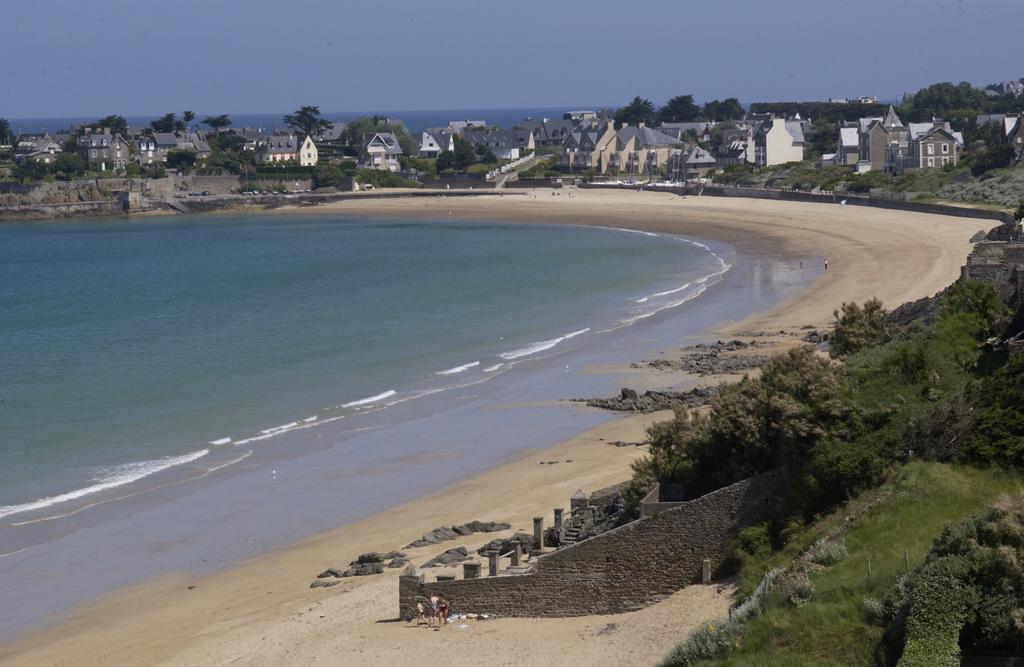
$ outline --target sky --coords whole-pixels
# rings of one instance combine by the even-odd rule
[[[1024,65],[1015,49],[1024,20],[1024,0],[653,0],[565,2],[561,0],[391,0],[384,2],[340,0],[3,0],[4,29],[0,41],[0,118],[150,115],[189,108],[200,114],[283,112],[311,103],[326,111],[472,109],[622,105],[638,94],[660,104],[673,95],[691,93],[699,101],[734,96],[743,101],[813,100],[868,95],[890,100],[934,82],[967,80],[980,85],[1024,76]]]

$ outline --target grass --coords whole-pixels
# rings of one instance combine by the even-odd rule
[[[810,576],[816,592],[809,603],[795,608],[777,592],[769,596],[764,613],[748,621],[735,647],[714,664],[766,667],[776,665],[874,665],[884,629],[870,622],[863,609],[864,598],[881,596],[905,569],[904,551],[912,568],[920,564],[943,526],[959,522],[1003,495],[1020,492],[1020,477],[1002,472],[935,463],[912,463],[898,469],[885,485],[856,499],[842,509],[795,533],[782,550],[745,564],[740,576],[741,593],[751,591],[768,567],[784,566],[824,535],[848,525],[841,536],[850,554],[841,562]],[[871,559],[872,579],[868,580],[866,563]]]

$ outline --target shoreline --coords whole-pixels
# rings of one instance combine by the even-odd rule
[[[291,626],[300,607],[336,603],[343,598],[358,598],[367,610],[355,629],[335,614],[316,624],[330,627],[336,642],[348,632],[376,637],[364,646],[371,651],[375,641],[401,640],[410,633],[384,625],[361,625],[362,620],[390,618],[398,588],[391,574],[348,581],[326,593],[305,589],[317,569],[340,564],[361,551],[398,548],[421,533],[442,525],[476,519],[510,521],[515,529],[528,529],[528,517],[566,503],[575,486],[591,490],[628,478],[628,465],[643,449],[599,446],[600,438],[635,441],[656,415],[620,417],[547,450],[530,450],[520,459],[458,483],[443,491],[335,529],[194,582],[194,591],[182,585],[193,580],[186,574],[166,575],[72,611],[66,624],[28,636],[0,649],[0,659],[38,663],[66,659],[173,661],[208,656],[215,645],[223,661],[253,641],[248,624],[258,620],[262,631],[277,635],[279,655],[297,657],[287,650],[299,637]],[[455,218],[606,226],[710,238],[732,245],[739,252],[785,257],[829,257],[829,271],[793,297],[766,310],[706,332],[708,336],[824,325],[841,302],[879,296],[888,307],[936,292],[956,277],[974,232],[994,226],[991,222],[888,210],[842,209],[826,205],[756,200],[718,200],[649,192],[616,192],[563,190],[559,197],[546,192],[513,200],[493,195],[469,199],[383,200],[270,210],[265,213],[351,214],[438,217],[441,210]],[[421,561],[454,544],[416,550],[415,561]],[[537,466],[537,457],[564,459],[558,466]],[[384,596],[381,608],[366,596]],[[563,633],[576,626],[558,621]],[[501,619],[502,626],[528,625]],[[727,598],[716,601],[714,618]],[[602,618],[581,620],[603,626]]]

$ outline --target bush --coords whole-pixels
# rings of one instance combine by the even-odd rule
[[[704,660],[710,660],[724,652],[731,646],[737,633],[734,624],[729,621],[707,622],[690,634],[687,639],[672,649],[661,664],[665,667],[688,667]]]
[[[865,347],[884,343],[891,339],[892,332],[886,318],[887,312],[878,299],[870,299],[862,307],[854,303],[843,303],[840,310],[834,311],[836,320],[830,340],[830,355],[835,356],[845,356]]]
[[[808,550],[807,557],[810,562],[827,567],[834,565],[846,558],[848,554],[846,546],[840,541],[823,538],[813,544],[811,548]]]

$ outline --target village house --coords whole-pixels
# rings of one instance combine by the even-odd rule
[[[668,172],[671,179],[677,181],[703,178],[717,169],[717,160],[711,153],[696,144],[684,150],[675,151],[669,161]]]
[[[360,153],[360,164],[365,168],[397,172],[401,169],[399,158],[403,153],[399,140],[392,132],[377,132],[366,136],[362,145]]]
[[[441,152],[450,151],[454,151],[454,134],[448,128],[432,128],[423,131],[421,136],[420,147],[417,155],[421,158],[436,158]]]
[[[62,152],[62,144],[47,132],[39,134],[21,134],[14,140],[14,156],[16,163],[21,164],[28,162],[37,162],[45,164],[50,164],[56,159],[56,155]]]
[[[561,162],[574,169],[590,169],[600,173],[615,172],[638,176],[652,176],[667,169],[670,158],[685,146],[684,142],[663,133],[642,123],[637,126],[624,125],[618,130],[611,123],[591,129],[580,129],[570,134],[563,146]]]
[[[275,133],[268,136],[260,142],[256,150],[256,162],[260,164],[273,164],[287,162],[295,162],[298,158],[298,148],[296,136],[289,134],[279,134]]]
[[[166,162],[166,149],[161,149],[153,135],[144,135],[135,139],[135,152],[134,159],[138,164],[143,165],[161,164]]]
[[[298,153],[300,166],[307,167],[317,166],[318,160],[318,149],[311,136],[307,135],[302,143]]]
[[[131,157],[131,148],[128,142],[119,134],[111,134],[106,129],[102,132],[84,134],[78,138],[77,150],[82,159],[100,171],[125,169]]]
[[[856,127],[841,127],[838,148],[835,157],[835,163],[841,165],[855,166],[860,160],[860,138]]]
[[[491,150],[498,160],[514,160],[535,149],[535,138],[531,131],[523,129],[511,130],[506,130],[499,128],[467,128],[463,133],[462,139],[476,148],[483,147]]]
[[[909,124],[908,143],[908,153],[902,163],[902,169],[940,168],[949,165],[956,165],[958,160],[958,152],[963,143],[960,133],[952,131],[948,122],[935,121],[926,123],[913,123]]]
[[[885,117],[874,117],[860,118],[858,122],[859,149],[860,159],[857,171],[894,171],[905,153],[908,145],[908,133],[906,128],[891,105]]]
[[[754,133],[754,150],[755,164],[762,167],[802,161],[804,154],[804,142],[803,124],[799,119],[789,120],[773,117],[760,124],[759,128]]]
[[[547,118],[541,119],[525,118],[517,123],[514,129],[525,130],[531,133],[536,146],[561,146],[581,121],[576,121],[569,119],[551,119]]]
[[[576,128],[567,138],[562,147],[561,163],[571,169],[578,170],[591,170],[602,173],[607,172],[612,153],[617,145],[617,137],[613,124],[608,123],[601,125],[582,125]]]
[[[717,123],[710,121],[702,121],[698,122],[662,123],[657,129],[663,133],[681,140],[685,140],[687,134],[692,135],[695,140],[705,142],[710,141],[711,137],[711,132]]]

